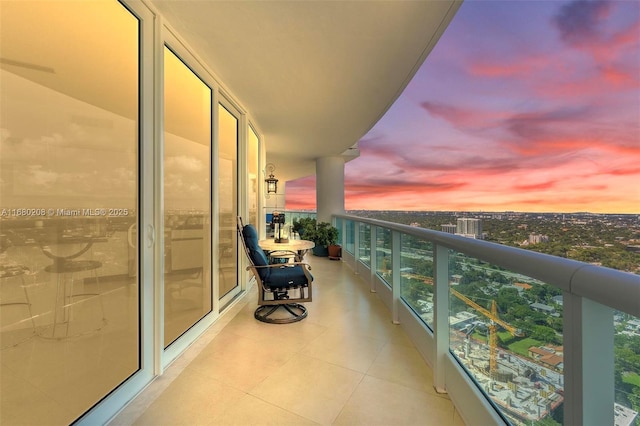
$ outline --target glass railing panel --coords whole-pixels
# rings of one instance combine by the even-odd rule
[[[302,229],[306,219],[311,219],[316,220],[316,212],[304,211],[287,210],[284,212],[285,216],[285,223],[283,229],[286,229],[290,238],[297,239],[304,239],[304,233]],[[268,222],[268,227],[270,224]]]
[[[407,235],[401,235],[400,275],[401,298],[408,304],[425,323],[429,328],[433,329],[433,297],[434,293],[433,289],[434,277],[433,248],[431,243],[415,237]]]
[[[521,274],[515,273],[452,251],[449,271],[450,293],[450,351],[459,361],[481,390],[499,411],[513,424],[561,424],[562,420],[564,386],[563,361],[563,315],[561,290]]]
[[[361,224],[359,230],[359,238],[358,259],[364,264],[370,267],[371,265],[371,226],[367,224]]]
[[[345,225],[346,223],[345,238],[346,236],[345,243],[345,249],[350,253],[355,254],[355,222],[351,220],[346,220]]]
[[[376,253],[376,274],[381,277],[384,282],[390,285],[392,281],[391,275],[392,269],[392,234],[390,230],[385,228],[378,228],[376,235],[376,243],[375,247]]]
[[[343,237],[343,219],[337,217],[335,226],[337,227],[338,231],[338,244],[342,245]]]
[[[615,334],[614,341],[615,365],[614,369],[615,397],[615,403],[614,412],[616,425],[640,425],[640,318],[625,313],[615,312],[614,317]]]

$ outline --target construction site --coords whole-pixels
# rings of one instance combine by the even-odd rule
[[[525,336],[522,332],[499,318],[494,300],[489,311],[452,288],[451,293],[482,316],[464,311],[450,318],[451,335],[450,340],[450,348],[465,368],[471,372],[477,384],[505,414],[513,424],[530,425],[546,417],[551,416],[562,406],[563,392],[562,353],[551,347],[529,348],[529,358],[498,347],[497,330],[501,328],[518,337]],[[486,328],[488,335],[486,340],[474,337],[474,331],[478,328]]]
[[[453,331],[450,340],[451,349],[460,361],[472,374],[477,384],[510,419],[514,424],[529,425],[552,414],[563,405],[563,376],[562,371],[557,371],[538,363],[534,360],[500,349],[495,348],[495,365],[492,371],[490,366],[492,362],[490,355],[491,350],[487,343],[473,338],[463,331]]]

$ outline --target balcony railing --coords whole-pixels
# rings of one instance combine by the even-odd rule
[[[435,388],[441,392],[447,392],[468,424],[554,424],[633,424],[640,398],[616,387],[616,375],[640,379],[638,366],[614,357],[614,346],[624,344],[640,346],[640,328],[635,328],[640,316],[640,276],[576,261],[416,227],[347,215],[336,215],[333,220],[341,232],[344,260],[366,279],[390,309],[393,321],[402,325],[433,371]]]

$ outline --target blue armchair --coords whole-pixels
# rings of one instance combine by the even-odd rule
[[[258,244],[258,235],[254,226],[250,224],[243,226],[242,219],[238,217],[238,234],[250,263],[247,269],[251,271],[257,280],[259,297],[258,302],[258,307],[254,313],[255,318],[263,322],[281,324],[299,321],[307,317],[307,310],[301,303],[312,301],[312,287],[313,277],[309,272],[311,268],[308,264],[301,262],[270,264],[264,252]]]

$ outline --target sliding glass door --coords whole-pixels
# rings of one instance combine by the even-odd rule
[[[84,2],[0,2],[0,360],[0,424],[71,424],[141,368],[140,292],[137,229],[139,221],[139,118],[140,20],[119,2],[113,0]]]
[[[219,297],[221,301],[222,308],[239,292],[237,267],[238,251],[236,225],[236,217],[238,213],[238,168],[237,161],[238,153],[239,121],[232,108],[219,104],[218,109],[219,116],[218,121],[219,125],[218,134],[219,145],[218,152],[218,175],[219,195],[218,199],[219,235],[218,257]]]
[[[165,348],[212,310],[211,253],[211,143],[212,90],[173,52],[166,46],[164,52],[164,251],[164,342]]]

